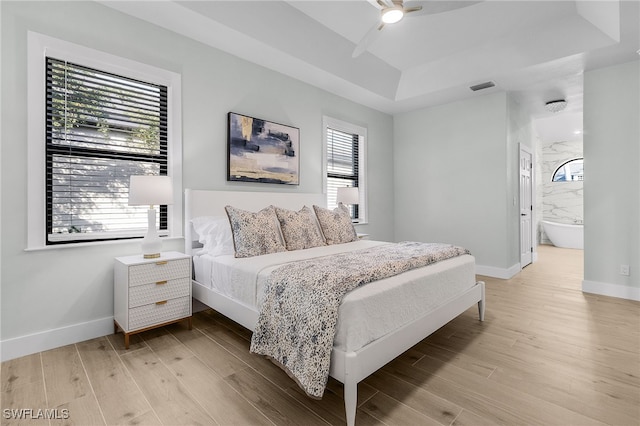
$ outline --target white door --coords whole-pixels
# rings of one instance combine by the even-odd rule
[[[533,226],[532,222],[533,210],[532,177],[533,172],[532,161],[532,153],[527,147],[520,145],[520,163],[519,167],[520,171],[520,226],[521,268],[523,268],[532,262],[533,242]]]

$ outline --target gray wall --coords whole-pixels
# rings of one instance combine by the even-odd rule
[[[584,182],[585,270],[583,290],[640,300],[640,112],[640,62],[633,62],[584,73],[584,143],[585,173]],[[619,264],[630,265],[630,276],[619,275]]]
[[[535,155],[533,126],[531,116],[527,109],[522,107],[513,94],[508,94],[507,98],[508,106],[508,119],[506,151],[506,176],[508,192],[506,194],[507,221],[506,225],[507,229],[507,264],[511,265],[508,276],[512,276],[521,270],[520,263],[521,250],[520,237],[520,147],[528,148],[531,153]],[[535,231],[532,236],[533,251],[537,251],[537,241]],[[531,222],[535,223],[536,217],[534,212]],[[536,203],[534,194],[532,202]]]
[[[475,255],[479,270],[506,274],[518,260],[518,236],[514,236],[514,214],[513,197],[518,177],[513,173],[518,161],[508,144],[519,132],[514,124],[512,134],[508,137],[509,104],[506,93],[495,93],[457,102],[396,115],[394,121],[395,240],[414,240],[448,242],[466,247]]]
[[[322,118],[324,114],[360,125],[368,128],[368,176],[369,224],[358,229],[382,240],[393,240],[393,213],[392,158],[393,122],[392,117],[344,99],[92,2],[2,2],[1,6],[2,103],[1,190],[1,318],[0,337],[4,356],[16,348],[40,350],[42,345],[50,347],[109,333],[112,329],[113,303],[113,257],[138,253],[139,242],[111,243],[75,248],[62,248],[25,252],[27,237],[27,95],[26,64],[27,30],[33,31],[176,72],[182,75],[183,113],[183,183],[185,187],[201,189],[322,192]],[[299,187],[234,183],[226,183],[226,115],[229,110],[300,127],[301,134],[300,160],[301,180]],[[165,242],[164,249],[182,250],[183,242],[179,239]]]

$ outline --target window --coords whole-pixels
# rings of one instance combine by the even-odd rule
[[[557,168],[553,175],[552,180],[554,182],[579,181],[583,181],[583,158],[579,158],[571,160],[564,163]]]
[[[333,210],[337,205],[337,188],[342,187],[359,187],[359,204],[349,206],[352,219],[357,222],[362,223],[366,222],[366,197],[364,172],[366,168],[366,129],[355,125],[331,118],[324,117],[324,138],[325,146],[324,150],[325,160],[324,164],[325,170],[325,192],[327,196],[327,207]]]
[[[173,206],[160,206],[156,222],[160,224],[160,235],[181,236],[181,160],[179,106],[179,75],[36,34],[29,33],[29,156],[34,160],[29,162],[29,248],[70,243],[134,238],[145,235],[147,225],[147,206],[128,206],[128,188],[130,175],[167,175],[172,177],[175,193]],[[39,74],[42,79],[40,85],[36,79]]]
[[[47,244],[73,242],[80,240],[112,239],[144,234],[147,224],[147,207],[128,206],[128,188],[130,175],[167,175],[167,104],[166,87],[142,82],[52,58],[47,58],[46,101],[46,172]],[[162,205],[158,211],[160,231],[167,231],[167,207]]]

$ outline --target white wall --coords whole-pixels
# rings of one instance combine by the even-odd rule
[[[131,242],[92,245],[79,248],[62,248],[25,252],[27,237],[27,148],[26,62],[27,30],[33,31],[180,73],[182,77],[183,111],[183,183],[185,187],[202,189],[322,192],[321,157],[322,116],[327,115],[357,124],[368,128],[368,178],[369,224],[360,228],[377,239],[393,240],[393,215],[392,158],[393,118],[323,91],[92,2],[2,2],[1,6],[1,92],[2,96],[1,161],[1,270],[0,275],[2,360],[110,333],[113,326],[113,257],[138,253],[139,243]],[[301,182],[298,187],[226,182],[226,115],[230,110],[299,127],[301,132],[300,160]],[[184,242],[177,240],[164,242],[166,250],[181,250]]]
[[[640,61],[629,63],[588,72],[584,75],[584,153],[585,169],[584,188],[585,258],[584,291],[640,300],[640,83]],[[630,265],[630,277],[619,275],[620,264]]]
[[[467,247],[476,258],[479,272],[496,276],[510,275],[518,256],[518,240],[513,241],[513,171],[518,161],[507,148],[508,101],[506,93],[495,93],[457,102],[395,115],[394,124],[395,239],[446,242]]]

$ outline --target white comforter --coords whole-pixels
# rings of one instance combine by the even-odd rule
[[[464,255],[368,284],[352,291],[345,296],[339,310],[339,317],[334,347],[346,351],[355,351],[374,340],[421,316],[475,284],[475,262],[472,255]],[[342,252],[361,249],[388,243],[365,240],[360,240],[351,243],[319,247],[310,249],[278,253],[248,258],[237,258],[228,255],[218,256],[199,255],[194,257],[197,281],[248,306],[259,308],[263,295],[263,286],[271,271],[286,263]]]

